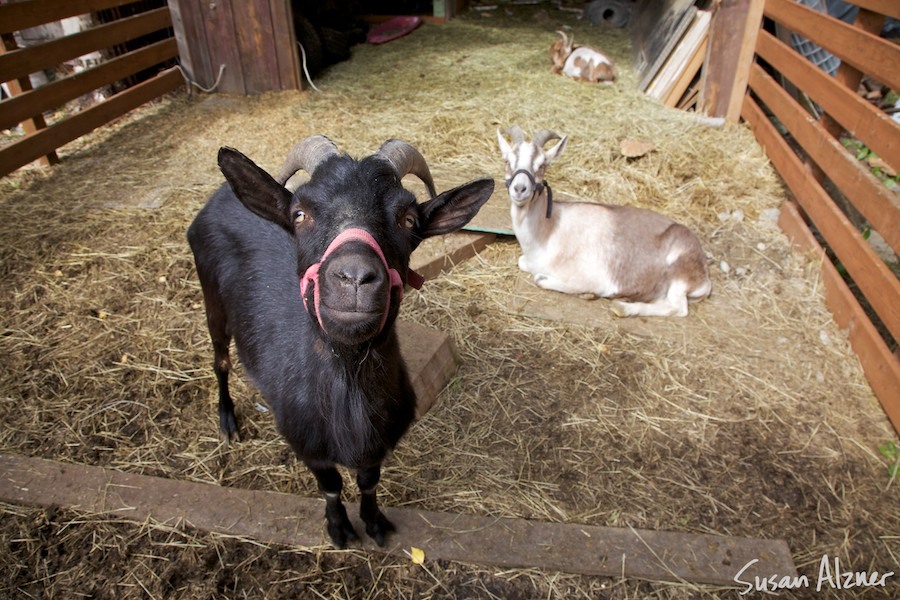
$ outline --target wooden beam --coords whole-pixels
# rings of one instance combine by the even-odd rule
[[[722,0],[716,9],[710,33],[699,103],[699,110],[712,117],[724,117],[731,122],[737,122],[746,90],[750,66],[753,62],[757,36],[760,29],[765,0]]]
[[[604,527],[572,523],[551,523],[521,519],[449,513],[383,506],[384,513],[398,527],[383,549],[366,537],[356,546],[368,553],[387,553],[409,563],[403,551],[415,546],[425,551],[426,561],[445,560],[503,568],[533,568],[581,574],[735,586],[734,577],[744,568],[742,582],[770,576],[796,577],[797,573],[787,542],[699,533]],[[153,522],[180,526],[186,523],[203,530],[250,538],[266,543],[327,549],[331,547],[324,530],[324,501],[283,493],[241,489],[122,472],[98,467],[0,454],[0,501],[19,505],[58,506],[92,515],[105,515],[138,523]],[[346,502],[346,509],[358,532],[363,532],[357,504]]]
[[[105,124],[154,98],[171,91],[183,83],[183,78],[177,68],[171,68],[156,76],[70,117],[14,143],[0,149],[0,178],[33,160]]]
[[[778,224],[797,248],[801,251],[814,253],[820,263],[826,303],[839,327],[847,329],[851,347],[859,359],[865,375],[875,394],[896,431],[900,433],[900,386],[900,358],[890,350],[843,279],[813,235],[803,218],[797,205],[791,201],[787,201],[782,206]]]
[[[764,147],[768,156],[804,210],[853,279],[895,339],[900,338],[900,282],[877,255],[831,199],[776,130],[758,105],[748,95],[742,115],[750,125],[757,139]]]

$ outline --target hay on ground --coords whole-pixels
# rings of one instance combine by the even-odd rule
[[[494,130],[516,123],[529,131],[547,127],[571,136],[567,152],[550,168],[554,189],[603,202],[632,204],[662,211],[696,230],[711,258],[714,292],[684,320],[621,322],[608,316],[601,301],[585,305],[598,316],[592,326],[531,318],[510,311],[510,298],[522,292],[515,240],[504,239],[407,297],[403,317],[450,333],[463,360],[458,373],[427,417],[416,424],[386,466],[381,495],[387,505],[566,522],[787,539],[800,571],[813,577],[825,553],[858,570],[898,571],[900,502],[877,446],[896,439],[847,344],[823,304],[817,265],[792,252],[771,219],[786,192],[746,126],[702,127],[690,114],[664,108],[636,92],[626,32],[593,28],[565,12],[546,7],[513,20],[471,14],[442,26],[428,24],[390,45],[355,48],[353,60],[333,67],[315,82],[323,93],[291,92],[250,97],[172,95],[61,150],[63,162],[47,172],[25,169],[0,182],[0,320],[0,451],[222,485],[316,495],[315,483],[277,436],[270,416],[254,408],[261,398],[238,374],[232,379],[243,431],[241,444],[223,447],[216,431],[214,382],[200,291],[184,236],[189,221],[222,179],[214,163],[218,146],[234,146],[273,172],[294,140],[324,132],[354,156],[370,152],[391,136],[417,145],[433,166],[442,189],[485,175],[503,178]],[[67,595],[89,592],[101,597],[246,595],[262,598],[314,593],[321,597],[717,597],[710,587],[583,577],[533,570],[499,571],[449,562],[416,567],[394,557],[317,549],[283,549],[194,531],[182,524],[129,524],[111,517],[3,506],[4,593]],[[608,88],[583,84],[549,74],[548,48],[561,25],[572,26],[579,41],[600,47],[619,62],[620,81]],[[617,151],[625,138],[652,140],[655,152],[629,160]],[[895,581],[870,597],[897,594]]]

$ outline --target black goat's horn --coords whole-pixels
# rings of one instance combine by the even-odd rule
[[[331,156],[339,153],[337,148],[331,140],[322,135],[315,135],[303,139],[290,150],[277,180],[279,184],[284,185],[298,170],[303,170],[311,175],[320,163]]]
[[[554,132],[549,130],[544,129],[537,132],[533,139],[533,143],[537,146],[542,148],[549,140],[554,139],[561,139],[561,136]]]
[[[425,160],[421,153],[407,142],[397,139],[390,139],[383,143],[375,155],[383,157],[390,163],[401,180],[406,174],[415,174],[426,186],[431,198],[437,196],[432,176]]]

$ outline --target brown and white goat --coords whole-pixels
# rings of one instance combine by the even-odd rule
[[[378,507],[376,492],[383,461],[413,422],[416,400],[394,327],[405,283],[418,287],[423,281],[409,267],[410,255],[424,238],[455,231],[467,223],[492,194],[493,179],[476,180],[437,195],[425,158],[412,146],[399,140],[387,140],[374,155],[357,160],[343,154],[325,136],[312,136],[294,146],[277,180],[235,149],[221,148],[217,160],[226,180],[203,207],[187,231],[206,305],[207,323],[213,343],[220,432],[227,441],[238,439],[238,427],[228,383],[231,366],[229,347],[233,336],[244,370],[268,403],[280,433],[314,475],[326,500],[327,530],[335,546],[342,547],[358,537],[341,500],[343,481],[336,464],[354,469],[360,494],[360,515],[368,535],[382,546],[394,526]],[[400,184],[406,174],[414,174],[426,184],[431,198],[421,203]],[[291,193],[283,185],[300,169],[310,174],[310,180]]]
[[[561,31],[556,31],[561,37],[550,46],[551,72],[557,74],[563,74],[574,79],[590,82],[597,82],[610,84],[616,80],[616,73],[613,61],[602,53],[592,48],[574,44],[574,34],[571,40]]]
[[[565,149],[568,138],[547,130],[538,131],[531,142],[526,141],[521,128],[514,126],[508,130],[512,145],[498,129],[498,142],[506,167],[506,183],[511,203],[512,226],[522,251],[518,264],[520,269],[531,274],[536,285],[542,288],[575,295],[589,294],[614,299],[613,312],[619,316],[687,316],[689,302],[704,299],[711,289],[706,256],[697,237],[686,227],[656,212],[636,207],[572,202],[553,202],[551,190],[545,179],[545,170]],[[560,140],[546,151],[543,147],[549,140]]]

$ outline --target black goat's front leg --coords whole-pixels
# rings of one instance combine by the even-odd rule
[[[213,345],[214,355],[213,369],[218,383],[218,408],[220,435],[225,443],[239,442],[240,438],[232,399],[229,392],[228,381],[231,365],[229,349],[231,337],[228,333],[227,322],[224,310],[215,291],[215,286],[203,285],[204,297],[206,309],[207,323]]]
[[[346,510],[341,500],[343,481],[341,475],[333,465],[325,463],[315,463],[311,461],[304,462],[317,479],[319,489],[324,495],[326,502],[325,513],[328,533],[334,545],[338,548],[345,548],[348,542],[359,540],[358,536],[348,517]]]
[[[380,546],[384,546],[388,534],[395,531],[395,527],[379,509],[377,501],[377,485],[380,479],[381,471],[381,465],[362,469],[357,472],[357,482],[360,492],[360,516],[365,524],[367,534]]]

